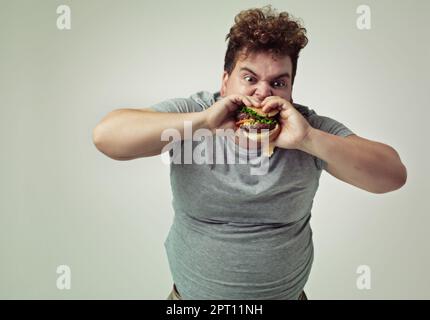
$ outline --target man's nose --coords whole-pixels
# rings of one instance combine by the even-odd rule
[[[271,86],[270,85],[267,81],[261,81],[256,85],[256,89],[254,94],[258,100],[263,101],[266,97],[271,96],[273,95]]]

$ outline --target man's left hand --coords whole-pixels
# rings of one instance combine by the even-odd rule
[[[277,96],[271,96],[265,98],[261,104],[263,111],[268,112],[275,109],[280,110],[280,118],[281,132],[274,142],[277,147],[288,149],[299,149],[304,142],[310,131],[313,129],[304,117],[294,107],[289,101]]]

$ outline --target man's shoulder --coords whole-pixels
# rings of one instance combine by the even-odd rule
[[[215,92],[215,93],[207,91],[198,91],[190,96],[189,99],[198,104],[203,108],[203,110],[208,108],[214,104],[218,98],[219,96],[219,92]]]
[[[312,116],[317,115],[317,113],[312,109],[307,106],[301,105],[302,104],[293,103],[293,105],[297,111],[299,111],[305,118],[309,118]]]
[[[187,97],[182,97],[170,98],[153,105],[151,107],[153,110],[163,112],[200,112],[208,108],[214,104],[216,97],[217,93],[212,93],[208,91],[199,91]]]

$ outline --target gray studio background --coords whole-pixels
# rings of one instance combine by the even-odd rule
[[[110,159],[98,152],[92,143],[92,128],[111,110],[128,107],[144,107],[169,98],[184,97],[201,90],[215,91],[219,89],[226,45],[224,39],[237,13],[241,10],[270,3],[263,1],[65,1],[2,1],[0,9],[0,139],[1,143],[0,192],[0,298],[109,299],[165,299],[171,289],[172,283],[163,244],[173,218],[168,167],[157,157],[121,162]],[[428,228],[430,223],[428,197],[429,163],[428,123],[429,115],[429,56],[428,17],[430,6],[428,1],[340,1],[271,1],[275,8],[288,11],[303,19],[308,32],[309,44],[301,54],[293,95],[295,101],[344,123],[360,136],[389,144],[397,150],[408,170],[408,182],[401,190],[381,195],[371,194],[339,181],[324,171],[314,203],[312,225],[314,233],[315,257],[312,273],[305,289],[310,299],[430,299],[430,266]],[[58,30],[56,8],[63,3],[71,8],[71,30]],[[356,285],[357,269],[361,264],[371,267],[371,290],[359,290]],[[357,30],[357,6],[370,5],[372,30]],[[71,267],[71,290],[59,290],[56,285],[58,265]]]

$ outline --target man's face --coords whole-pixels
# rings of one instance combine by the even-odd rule
[[[292,84],[291,86],[292,65],[291,58],[287,56],[275,58],[269,53],[252,53],[246,58],[239,58],[231,74],[224,71],[223,75],[221,91],[221,96],[224,97],[231,94],[238,94],[252,96],[262,101],[269,96],[278,96],[292,102]]]

